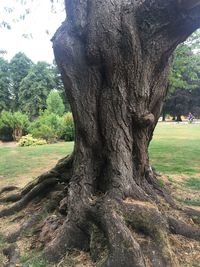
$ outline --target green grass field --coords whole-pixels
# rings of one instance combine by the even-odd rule
[[[73,142],[63,143],[54,144],[31,147],[0,147],[0,178],[2,183],[2,179],[7,183],[11,182],[14,183],[17,181],[20,185],[19,180],[22,179],[30,179],[49,169],[54,166],[59,159],[68,154],[72,151],[73,147]]]
[[[156,129],[153,140],[150,146],[150,157],[152,165],[160,172],[167,174],[182,174],[191,176],[200,174],[200,124],[182,124],[160,123],[159,124]],[[73,142],[68,143],[62,143],[33,147],[0,147],[0,177],[13,182],[22,177],[34,177],[44,170],[54,166],[56,161],[72,151],[73,147]]]
[[[200,175],[200,124],[179,124],[163,123],[159,123],[155,131],[154,136],[149,148],[151,163],[158,171],[163,173],[172,174]]]

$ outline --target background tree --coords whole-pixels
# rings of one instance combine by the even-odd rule
[[[41,112],[39,117],[33,122],[31,124],[29,128],[29,132],[36,138],[40,138],[44,139],[50,143],[52,143],[58,141],[63,135],[64,127],[63,118],[54,113],[51,113],[47,110],[43,111],[45,112]]]
[[[63,119],[63,124],[64,122],[63,129],[64,127],[63,132],[63,136],[65,141],[74,141],[74,122],[73,117],[71,112],[68,112],[64,114]]]
[[[19,89],[22,79],[26,77],[29,71],[33,64],[32,62],[24,53],[20,52],[19,52],[11,59],[10,64],[11,82],[12,89],[13,103],[13,109],[14,111],[18,110],[20,105],[19,100]]]
[[[165,104],[165,112],[170,115],[174,117],[177,121],[181,121],[181,115],[186,116],[191,112],[197,119],[200,115],[200,88],[195,88],[197,89],[190,90],[178,89],[173,92],[167,100]]]
[[[186,99],[185,98],[186,96],[190,97],[190,92],[195,88],[199,87],[200,81],[200,55],[198,51],[199,45],[200,32],[199,30],[196,32],[182,44],[179,45],[174,54],[173,59],[172,67],[170,72],[169,81],[169,86],[166,99],[166,103],[163,108],[163,120],[165,120],[165,116],[167,112],[171,111],[170,115],[175,114],[172,116],[177,116],[178,120],[181,119],[180,115],[185,115],[189,107],[187,105],[184,107]],[[183,92],[183,90],[188,90],[189,92]],[[184,94],[184,99],[180,99]],[[181,103],[182,100],[185,101]],[[189,102],[189,99],[186,101]]]
[[[7,61],[1,57],[0,58],[0,112],[3,110],[9,110],[9,109],[11,106],[11,100],[10,83],[10,78],[9,65],[8,61]]]
[[[48,96],[46,101],[47,109],[50,113],[54,113],[60,116],[62,116],[65,110],[65,107],[58,91],[54,90],[50,92]]]
[[[33,66],[28,73],[28,75],[21,81],[19,91],[19,97],[20,109],[27,114],[32,119],[33,119],[38,116],[39,116],[39,112],[40,110],[44,110],[46,107],[46,100],[48,95],[51,90],[55,89],[55,82],[53,74],[51,67],[48,63],[44,62],[39,62]]]
[[[177,89],[170,97],[166,102],[165,105],[165,112],[168,114],[172,115],[176,120],[177,121],[182,121],[181,116],[187,116],[190,111],[191,102],[191,98],[190,91],[185,90]]]
[[[198,87],[200,83],[200,54],[193,49],[198,49],[199,45],[197,43],[196,45],[189,42],[186,42],[182,44],[176,49],[172,66],[170,76],[170,92],[172,92],[176,90],[177,89],[184,89],[189,90],[194,89]]]
[[[193,112],[192,113],[196,118],[200,118],[200,85],[199,88],[196,89],[191,91],[190,93],[191,97],[189,112]]]
[[[169,59],[178,44],[182,42],[200,26],[200,1],[196,0],[162,1],[164,0],[130,1],[115,0],[111,1],[65,0],[66,8],[68,17],[53,37],[53,45],[57,63],[61,72],[68,98],[71,106],[75,124],[75,147],[72,155],[60,161],[54,169],[42,175],[17,195],[19,200],[16,204],[1,211],[0,216],[6,216],[20,210],[33,198],[64,183],[59,210],[66,218],[42,253],[42,257],[51,262],[58,261],[67,251],[78,249],[92,252],[98,249],[98,255],[94,259],[97,266],[108,267],[144,267],[149,265],[167,267],[178,266],[176,259],[171,250],[168,238],[169,231],[199,240],[200,232],[198,227],[194,228],[186,223],[183,215],[184,209],[179,209],[156,179],[149,162],[148,149],[163,103],[167,91],[169,68]],[[175,218],[173,209],[177,208],[178,216],[182,220]],[[141,233],[143,238],[137,238]]]

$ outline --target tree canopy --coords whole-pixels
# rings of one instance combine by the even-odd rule
[[[40,110],[44,110],[46,107],[46,99],[51,90],[55,89],[55,82],[53,74],[51,67],[48,63],[44,62],[38,62],[37,64],[33,65],[33,66],[30,70],[25,78],[21,80],[19,90],[19,95],[20,109],[29,115],[30,119],[38,116]]]
[[[13,108],[15,111],[19,109],[20,104],[19,103],[19,90],[21,81],[26,77],[33,64],[33,62],[22,52],[18,52],[11,60],[9,66],[10,70],[11,82],[11,86],[13,102]]]
[[[62,116],[65,110],[65,109],[62,98],[60,96],[59,92],[55,90],[52,90],[49,94],[46,101],[47,106],[47,110],[52,113],[54,113],[60,116]]]
[[[8,110],[11,106],[11,100],[10,79],[9,62],[4,59],[0,57],[0,112],[3,110]]]
[[[199,48],[200,32],[199,30],[189,38],[188,39],[185,43],[179,45],[175,52],[172,65],[170,76],[170,92],[172,92],[176,90],[177,89],[184,89],[188,90],[193,89],[198,87],[200,83],[200,55]]]

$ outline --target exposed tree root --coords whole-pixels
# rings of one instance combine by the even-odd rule
[[[3,198],[0,199],[0,203],[2,203],[15,202],[21,199],[22,198],[21,193],[15,193],[17,194],[12,194]]]
[[[37,214],[36,214],[32,216],[26,221],[15,231],[6,236],[6,240],[8,243],[12,243],[16,242],[25,231],[30,228],[38,222],[41,217],[40,213],[39,213]]]
[[[185,222],[178,220],[172,217],[169,217],[168,220],[171,232],[174,234],[178,234],[184,236],[188,238],[194,239],[198,241],[200,241],[200,228],[198,227],[194,227],[185,223]]]
[[[91,243],[94,238],[93,228],[91,226],[89,231],[85,229],[89,221],[91,225],[96,225],[99,233],[101,233],[104,244],[101,246],[104,251],[99,251],[99,254],[104,255],[103,257],[97,257],[97,266],[106,267],[129,267],[133,266],[142,267],[146,266],[144,257],[146,252],[151,259],[154,267],[163,266],[178,266],[176,261],[171,252],[167,236],[168,226],[167,222],[163,216],[153,204],[146,202],[136,201],[128,199],[123,202],[106,197],[104,198],[100,198],[89,206],[86,212],[87,214],[86,221],[81,226],[67,219],[59,231],[56,237],[45,250],[43,257],[50,262],[56,262],[68,251],[73,249],[92,250]],[[148,246],[141,246],[135,238],[134,233],[135,231],[146,235],[150,237],[152,241]],[[153,250],[155,254],[151,254]],[[103,241],[100,238],[99,242]]]
[[[15,266],[15,262],[19,259],[20,255],[20,253],[19,249],[17,245],[10,245],[10,246],[4,249],[3,250],[3,254],[8,258],[9,262],[9,263],[4,266],[6,267],[10,267]]]
[[[40,196],[41,194],[43,195],[48,192],[49,192],[54,189],[53,188],[58,182],[58,180],[54,178],[51,178],[51,179],[44,181],[40,184],[36,186],[16,203],[10,207],[2,210],[1,212],[0,210],[0,218],[5,216],[9,216],[17,212],[21,211],[22,209],[28,205],[28,203],[36,197]]]
[[[194,216],[199,218],[200,220],[200,210],[196,210],[191,208],[182,208],[181,210],[187,214],[191,216]]]
[[[50,171],[41,175],[32,182],[31,182],[17,194],[13,194],[6,197],[0,199],[0,202],[16,202],[15,204],[10,207],[6,208],[1,211],[0,212],[0,217],[9,216],[21,210],[29,204],[31,200],[32,200],[36,197],[43,196],[48,193],[54,190],[55,186],[60,183],[68,183],[71,176],[71,172],[73,160],[72,156],[69,156],[59,161],[55,167]]]
[[[13,191],[18,189],[18,187],[14,186],[7,186],[3,187],[0,191],[0,195],[5,192],[8,192]]]
[[[75,201],[73,208],[71,205],[69,196],[74,189],[81,194],[80,187],[73,187],[71,178],[72,172],[72,163],[71,158],[62,160],[54,170],[40,176],[19,193],[22,198],[12,206],[0,212],[0,217],[11,215],[22,209],[32,200],[37,197],[56,189],[56,185],[64,182],[65,192],[58,198],[56,208],[60,205],[59,212],[66,216],[64,223],[58,228],[54,232],[51,242],[48,243],[38,259],[44,259],[51,263],[58,262],[67,252],[76,249],[86,251],[90,251],[92,258],[98,267],[146,267],[148,259],[153,267],[177,267],[178,265],[175,257],[172,252],[168,239],[169,230],[174,234],[178,234],[200,241],[200,230],[174,218],[166,216],[164,211],[160,206],[159,196],[162,196],[165,201],[170,204],[172,210],[175,206],[170,201],[166,201],[166,197],[164,189],[160,187],[155,177],[149,179],[141,188],[145,191],[144,202],[139,198],[136,200],[131,197],[123,200],[120,198],[114,198],[112,194],[97,194],[90,197],[86,197],[80,206],[81,210],[77,209]],[[16,242],[24,232],[38,222],[40,215],[36,214],[22,224],[20,228],[5,238],[8,242]],[[178,209],[178,211],[199,216],[199,212],[191,209]],[[139,239],[137,235],[141,235],[145,237],[146,242]],[[149,201],[145,201],[149,193]]]
[[[47,246],[43,253],[43,258],[49,262],[53,262],[53,263],[57,262],[65,255],[66,251],[70,251],[74,249],[85,250],[86,252],[89,248],[89,238],[88,234],[81,229],[73,222],[66,220],[62,226],[59,230],[57,235],[55,239]]]
[[[107,239],[109,252],[108,255],[101,265],[103,267],[112,267],[117,266],[121,267],[128,266],[145,267],[144,257],[140,246],[133,236],[131,232],[126,225],[124,220],[115,210],[111,210],[107,207],[106,213],[102,214],[101,223],[103,229]]]

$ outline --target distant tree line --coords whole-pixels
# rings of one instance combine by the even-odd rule
[[[179,121],[181,121],[181,116],[186,116],[191,112],[196,118],[200,118],[200,87],[192,90],[176,89],[170,96],[166,101],[165,106],[164,104],[163,115],[164,115],[168,114],[172,116],[174,120]]]
[[[19,111],[26,113],[31,120],[39,116],[39,112],[47,108],[46,104],[46,100],[49,93],[53,90],[59,91],[65,105],[65,110],[69,112],[69,106],[64,95],[64,90],[60,76],[60,75],[55,65],[51,65],[45,62],[39,62],[35,64],[23,53],[19,52],[9,62],[2,57],[0,59],[0,111],[10,111],[14,112]]]
[[[35,64],[23,53],[19,52],[9,62],[2,57],[0,59],[0,140],[7,141],[12,140],[19,141],[23,135],[29,134],[23,143],[23,145],[35,142],[35,138],[43,139],[49,142],[54,142],[60,139],[71,141],[74,139],[74,127],[72,115],[70,111],[69,105],[65,96],[63,85],[58,70],[55,65],[51,65],[45,62],[39,62]],[[44,143],[39,140],[38,144]]]

